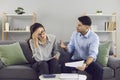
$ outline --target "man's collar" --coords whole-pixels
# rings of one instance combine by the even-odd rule
[[[80,32],[80,36],[82,36],[86,38],[88,38],[90,33],[90,28],[87,33],[84,35],[83,36]]]

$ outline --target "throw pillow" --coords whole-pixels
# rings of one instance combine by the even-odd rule
[[[110,43],[110,48],[109,55],[114,55],[115,50],[114,46],[114,42],[113,41],[109,41]],[[100,41],[100,43],[105,43],[107,41]]]
[[[17,43],[19,42],[7,45],[0,45],[0,58],[3,63],[8,66],[9,65],[20,64],[27,63],[28,62],[25,57],[23,53],[19,43]]]
[[[105,43],[101,43],[99,46],[99,50],[97,58],[97,62],[101,64],[103,66],[107,66],[108,59],[109,55],[110,46],[110,42],[103,42]]]

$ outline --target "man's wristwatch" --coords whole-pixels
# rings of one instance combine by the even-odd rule
[[[88,67],[89,63],[88,65],[85,61],[86,67]]]

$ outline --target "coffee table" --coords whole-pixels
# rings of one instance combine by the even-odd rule
[[[75,74],[65,74],[61,73],[63,74],[54,74],[57,76],[54,78],[44,78],[43,75],[40,75],[39,78],[41,80],[86,80],[87,76],[86,78],[86,75]],[[76,76],[77,75],[77,79]],[[61,75],[62,75],[62,76],[61,77]]]

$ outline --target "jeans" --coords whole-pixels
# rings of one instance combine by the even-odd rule
[[[48,61],[43,61],[35,62],[32,66],[32,68],[39,74],[37,75],[46,74],[53,74],[60,73],[60,69],[58,60],[54,59],[52,59]]]

